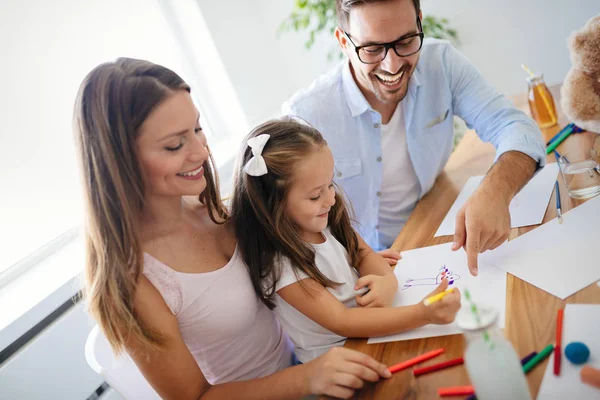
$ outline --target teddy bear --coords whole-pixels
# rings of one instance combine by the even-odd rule
[[[591,19],[578,31],[573,33],[569,38],[568,44],[572,66],[567,74],[561,89],[561,106],[566,116],[576,125],[590,132],[600,133],[600,14]]]

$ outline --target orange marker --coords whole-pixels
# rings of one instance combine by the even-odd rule
[[[472,385],[468,385],[466,386],[459,386],[443,388],[439,388],[438,391],[439,396],[444,397],[460,396],[471,395],[476,394]]]
[[[561,347],[562,339],[562,334],[563,320],[564,310],[559,308],[557,317],[556,336],[556,345],[554,351],[554,373],[556,376],[560,376],[561,364],[561,359],[562,345]]]
[[[410,367],[419,363],[423,362],[439,355],[444,352],[444,348],[439,348],[441,349],[434,350],[423,354],[414,358],[398,364],[392,366],[387,369],[392,373],[394,373]]]

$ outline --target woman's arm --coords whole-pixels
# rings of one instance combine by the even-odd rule
[[[430,323],[441,324],[447,324],[453,321],[460,307],[460,292],[455,290],[440,300],[426,307],[423,302],[409,306],[389,308],[348,308],[336,298],[324,287],[313,279],[303,279],[304,288],[297,282],[280,289],[277,293],[287,302],[310,319],[329,330],[341,336],[348,337],[369,337],[393,334],[420,327]],[[445,280],[427,297],[445,290],[449,283]]]
[[[386,367],[366,355],[345,349],[338,349],[303,365],[292,367],[263,378],[222,384],[213,386],[208,383],[201,370],[182,339],[176,319],[157,290],[144,276],[138,285],[134,306],[139,316],[148,328],[160,333],[164,339],[164,350],[149,353],[136,343],[127,343],[128,352],[148,382],[163,399],[221,399],[226,398],[251,399],[295,399],[312,394],[324,394],[342,397],[350,397],[355,389],[362,387],[364,381],[377,381],[380,377],[390,377]]]

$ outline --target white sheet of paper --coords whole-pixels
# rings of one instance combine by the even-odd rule
[[[509,209],[511,217],[511,227],[513,228],[540,224],[543,220],[554,186],[559,171],[557,163],[547,164],[535,177],[533,177],[527,184],[513,199]],[[455,231],[455,219],[458,212],[467,200],[475,191],[485,176],[474,176],[468,180],[436,232],[435,237],[449,235],[453,235]]]
[[[479,263],[479,273],[478,277],[473,277],[468,270],[466,253],[462,249],[455,252],[451,251],[451,243],[439,245],[403,252],[402,258],[394,269],[394,273],[398,279],[399,289],[395,299],[394,306],[404,306],[418,303],[438,286],[440,279],[440,271],[444,266],[449,270],[446,274],[453,282],[452,286],[459,288],[462,292],[465,288],[469,289],[473,300],[480,306],[494,307],[499,313],[498,325],[503,329],[505,320],[506,292],[506,272],[485,263]],[[429,325],[403,333],[369,339],[368,343],[378,343],[457,334],[462,332],[455,323],[445,325]],[[461,304],[466,305],[464,297]]]
[[[584,365],[573,365],[564,354],[564,350],[570,342],[583,342],[590,350],[590,357],[586,365],[599,369],[600,365],[600,305],[580,304],[566,304],[563,322],[561,372],[558,377],[554,375],[554,353],[550,356],[542,383],[537,398],[539,400],[588,399],[600,399],[600,390],[580,381],[580,370]]]
[[[563,223],[559,224],[556,218],[533,230],[504,244],[495,250],[486,252],[480,255],[479,260],[493,265],[559,298],[564,299],[600,279],[600,268],[598,260],[598,249],[600,234],[600,195],[563,214]]]

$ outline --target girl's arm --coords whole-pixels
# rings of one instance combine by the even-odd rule
[[[385,366],[364,354],[346,349],[336,349],[306,364],[292,367],[263,378],[222,384],[213,386],[208,383],[201,370],[182,339],[176,319],[157,290],[146,278],[142,277],[137,289],[134,304],[137,313],[148,328],[160,333],[164,339],[164,350],[149,353],[137,343],[127,343],[128,352],[148,382],[163,399],[221,399],[226,398],[251,399],[295,399],[312,394],[325,394],[338,397],[350,397],[355,389],[362,387],[364,381],[376,381],[381,377],[391,376]]]
[[[392,267],[390,269],[389,263],[379,254],[374,251],[364,240],[357,232],[357,236],[359,244],[359,261],[356,267],[357,270],[362,277],[370,274],[374,275],[394,277],[395,278]]]
[[[336,298],[324,287],[314,280],[309,278],[302,281],[304,288],[297,282],[280,289],[277,293],[287,302],[310,319],[327,329],[341,336],[348,337],[367,337],[380,336],[398,333],[420,327],[430,323],[441,324],[447,324],[453,321],[460,307],[460,292],[456,289],[447,295],[443,299],[426,306],[421,302],[415,305],[391,308],[348,308]],[[428,297],[445,290],[449,284],[445,279]]]
[[[365,287],[369,287],[369,291],[366,295],[356,297],[357,304],[362,307],[387,307],[392,306],[395,296],[398,290],[398,281],[389,264],[381,255],[373,251],[369,245],[357,234],[359,245],[359,260],[356,268],[361,276],[355,286],[355,290]]]

